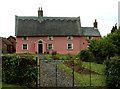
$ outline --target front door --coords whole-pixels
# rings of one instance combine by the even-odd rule
[[[38,44],[38,53],[41,54],[43,53],[43,45],[42,44]]]

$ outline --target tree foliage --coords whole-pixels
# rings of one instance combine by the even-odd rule
[[[108,34],[107,36],[102,38],[103,39],[97,40],[92,40],[90,44],[88,50],[89,48],[89,50],[93,55],[95,58],[97,63],[102,63],[105,61],[103,60],[110,59],[110,57],[112,57],[116,55],[120,55],[120,45],[119,47],[120,43],[120,29],[119,29],[117,30],[113,33]]]
[[[106,82],[109,88],[110,89],[120,89],[120,59],[115,59],[117,58],[110,60],[106,62],[106,71],[105,69],[106,81],[108,82]]]

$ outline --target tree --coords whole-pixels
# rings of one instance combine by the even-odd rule
[[[91,54],[93,54],[95,58],[97,63],[103,63],[105,59],[106,60],[108,58],[109,58],[115,55],[116,50],[116,46],[113,44],[109,42],[105,39],[100,39],[102,40],[92,40],[90,44],[88,49],[91,50],[89,51],[93,53]]]

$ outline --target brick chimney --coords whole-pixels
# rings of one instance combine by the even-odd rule
[[[93,22],[93,27],[97,29],[98,28],[97,23],[98,25],[96,18],[94,24]]]
[[[39,7],[38,13],[38,17],[42,17],[43,15],[43,11],[41,6],[41,8]]]

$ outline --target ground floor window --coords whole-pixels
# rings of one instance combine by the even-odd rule
[[[73,44],[67,44],[67,49],[70,49],[68,50],[73,49]]]
[[[48,50],[54,49],[53,48],[53,44],[48,44],[47,46]]]
[[[23,44],[22,47],[23,50],[28,50],[28,44]]]

